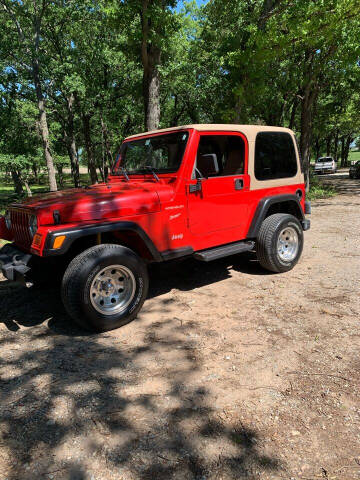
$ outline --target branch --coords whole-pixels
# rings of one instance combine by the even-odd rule
[[[4,11],[9,14],[10,17],[13,21],[17,29],[20,40],[24,45],[26,51],[31,57],[31,52],[29,48],[26,44],[26,37],[18,20],[16,16],[16,15],[11,8],[7,5],[6,0],[1,0],[1,3]]]
[[[30,71],[32,71],[32,67],[23,61],[18,59],[12,52],[8,52],[8,55],[13,58],[14,61],[19,64],[25,68]]]

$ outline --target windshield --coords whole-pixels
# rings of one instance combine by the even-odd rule
[[[318,159],[317,158],[317,162],[329,162],[333,160],[332,157],[322,157]]]
[[[157,135],[152,137],[124,142],[121,147],[113,168],[113,174],[118,175],[123,174],[124,169],[128,174],[137,173],[149,173],[149,166],[153,170],[159,173],[172,173],[177,171],[182,161],[188,138],[188,132],[175,132],[162,135]]]

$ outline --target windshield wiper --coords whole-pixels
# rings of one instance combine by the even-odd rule
[[[150,166],[147,166],[143,167],[147,170],[149,170],[153,175],[157,182],[161,181],[160,180],[155,171],[154,167]]]
[[[124,167],[120,167],[117,169],[121,171],[121,172],[124,176],[128,182],[130,181],[127,171]]]

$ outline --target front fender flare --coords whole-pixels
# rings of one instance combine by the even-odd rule
[[[155,262],[156,261],[161,261],[162,258],[158,250],[148,235],[139,225],[134,222],[124,221],[112,222],[95,225],[87,225],[68,229],[64,228],[53,232],[49,232],[47,236],[43,253],[44,257],[61,255],[66,253],[72,245],[74,241],[82,237],[91,236],[100,233],[120,231],[131,231],[139,235],[149,250]],[[57,249],[52,248],[55,238],[63,235],[67,236],[61,248]]]

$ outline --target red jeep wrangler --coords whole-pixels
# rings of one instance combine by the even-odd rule
[[[285,272],[293,268],[299,259],[303,248],[303,231],[311,226],[304,214],[310,212],[310,204],[305,202],[304,179],[293,131],[284,128],[240,125],[191,125],[136,135],[126,139],[120,149],[107,182],[82,189],[72,189],[29,198],[20,203],[11,205],[5,216],[0,218],[0,237],[13,242],[0,249],[0,264],[3,275],[10,280],[38,280],[58,266],[63,267],[62,298],[69,315],[83,327],[103,331],[119,327],[134,319],[146,298],[148,287],[147,264],[188,256],[205,262],[255,249],[260,265],[273,272]]]

